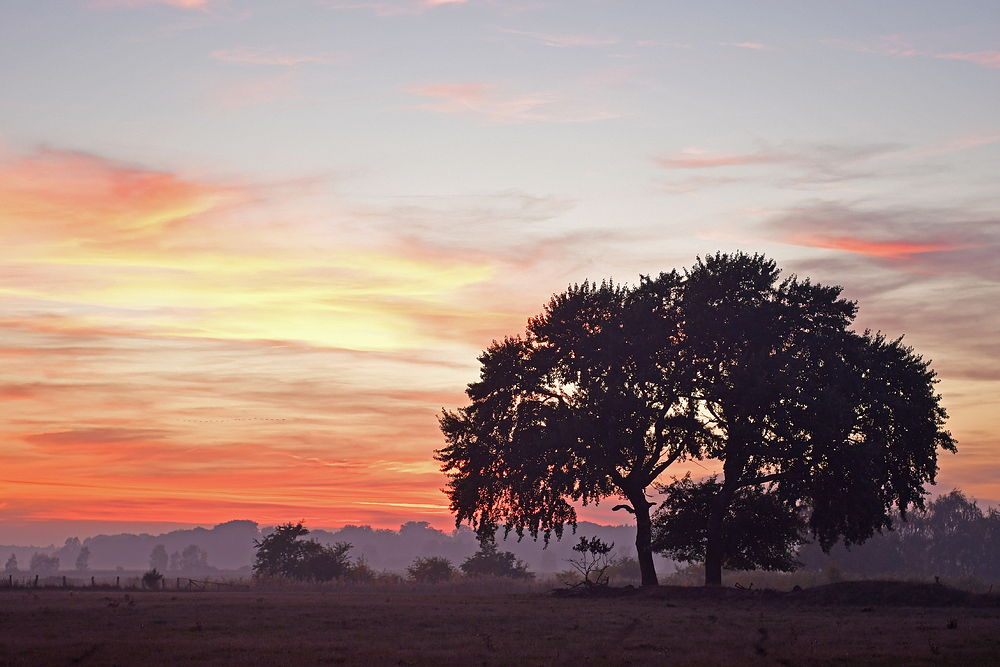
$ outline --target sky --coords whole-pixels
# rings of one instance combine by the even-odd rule
[[[359,524],[394,528],[407,519],[453,528],[434,451],[443,445],[436,415],[465,404],[464,386],[478,378],[478,354],[494,340],[519,333],[554,293],[587,279],[635,283],[641,275],[691,266],[699,254],[740,251],[765,253],[788,273],[839,286],[860,305],[857,326],[900,336],[933,364],[959,454],[942,453],[936,494],[958,488],[987,504],[1000,499],[1000,92],[1000,10],[995,2],[688,2],[593,0],[5,0],[0,12],[0,543],[60,543],[69,535],[162,530],[245,518],[269,525],[302,519],[315,528]],[[623,523],[605,503],[580,515],[602,523]],[[705,474],[700,464],[684,464],[667,474]]]

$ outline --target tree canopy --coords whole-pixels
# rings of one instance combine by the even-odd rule
[[[339,542],[332,546],[325,546],[313,540],[303,540],[297,539],[311,532],[300,523],[296,524],[289,523],[275,527],[274,531],[259,541],[255,540],[257,550],[253,570],[257,575],[280,576],[301,580],[327,581],[340,578],[350,572],[352,567],[347,554],[353,545],[345,542]]]
[[[749,549],[746,541],[753,532],[732,524],[741,507],[768,502],[775,520],[806,516],[808,528],[826,548],[840,537],[852,544],[891,524],[889,508],[922,507],[923,484],[935,481],[937,448],[955,451],[929,365],[899,340],[850,330],[857,305],[840,298],[840,289],[791,278],[780,281],[776,263],[760,255],[735,254],[700,257],[692,269],[642,278],[638,286],[585,283],[554,296],[539,316],[529,320],[525,335],[494,342],[481,356],[481,378],[466,389],[472,404],[439,418],[447,445],[435,453],[449,479],[447,491],[458,524],[468,520],[482,536],[498,529],[560,538],[565,524],[576,525],[575,501],[584,504],[618,496],[637,521],[636,545],[644,586],[657,584],[652,558],[652,523],[647,491],[674,462],[687,458],[716,459],[724,476],[696,488],[674,485],[676,508],[683,510],[686,535],[661,533],[660,544],[668,553],[704,554],[707,584],[720,583],[722,563],[739,560],[778,567],[789,566],[785,544]]]
[[[697,453],[697,433],[688,427],[692,417],[684,412],[682,369],[676,364],[679,322],[669,294],[680,286],[680,277],[674,274],[636,290],[606,282],[601,284],[583,283],[553,297],[541,315],[529,321],[526,335],[495,342],[481,355],[481,380],[468,386],[470,405],[455,412],[444,411],[439,422],[448,444],[436,453],[450,479],[447,492],[458,524],[468,520],[482,536],[491,534],[502,524],[506,532],[561,537],[564,524],[576,525],[576,513],[571,501],[590,503],[614,495],[629,501],[622,507],[635,514],[637,522],[637,550],[644,584],[657,584],[650,545],[650,505],[645,492],[668,466],[686,453]]]

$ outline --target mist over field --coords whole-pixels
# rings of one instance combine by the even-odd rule
[[[89,570],[144,570],[149,568],[152,550],[158,545],[163,545],[168,555],[180,554],[191,545],[197,545],[207,556],[203,564],[179,563],[166,571],[184,571],[191,574],[210,574],[214,571],[245,571],[249,576],[254,557],[254,541],[273,532],[273,526],[260,526],[253,521],[235,520],[212,527],[177,530],[162,534],[120,534],[68,539],[64,545],[34,546],[0,545],[0,558],[6,560],[14,553],[21,571],[27,571],[32,555],[39,553],[59,558],[60,571],[75,571],[74,563],[83,547],[90,549]],[[328,545],[346,541],[354,546],[349,553],[351,560],[363,558],[373,570],[403,572],[418,557],[438,556],[449,558],[456,566],[475,553],[479,547],[474,532],[465,526],[451,532],[438,531],[425,522],[411,521],[394,530],[349,525],[339,529],[314,529],[306,538]],[[615,554],[635,556],[635,527],[626,525],[610,526],[581,521],[574,536],[571,527],[567,527],[562,540],[553,537],[547,547],[541,537],[536,541],[527,535],[519,543],[514,533],[505,541],[498,538],[499,549],[512,552],[536,573],[550,573],[569,569],[567,560],[574,556],[572,548],[580,536],[599,537],[606,542],[615,544]],[[658,558],[657,569],[665,573],[673,570],[672,563]]]

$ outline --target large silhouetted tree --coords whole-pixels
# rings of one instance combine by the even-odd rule
[[[636,544],[643,585],[657,585],[650,544],[651,526],[647,488],[676,460],[702,446],[685,398],[689,373],[677,363],[681,338],[677,304],[681,283],[679,274],[668,274],[634,289],[609,283],[579,285],[553,297],[541,315],[530,320],[525,336],[496,341],[481,357],[481,380],[468,386],[470,405],[455,412],[445,411],[439,420],[448,445],[436,453],[450,479],[447,491],[458,524],[468,520],[483,537],[503,525],[506,532],[561,537],[564,524],[577,525],[573,500],[587,504],[612,495],[628,501],[620,506],[636,516]]]
[[[444,411],[440,420],[447,444],[436,455],[449,479],[447,492],[457,523],[470,522],[482,536],[498,529],[548,537],[577,522],[572,501],[588,504],[613,495],[625,499],[637,522],[636,544],[644,585],[655,585],[647,489],[679,458],[708,456],[721,462],[724,478],[698,497],[704,506],[703,543],[707,585],[721,583],[721,566],[727,558],[723,526],[735,503],[763,498],[806,513],[809,528],[825,547],[840,538],[855,544],[890,524],[890,508],[922,507],[923,484],[935,480],[937,448],[954,449],[928,364],[897,340],[849,330],[857,306],[840,298],[840,289],[791,278],[779,282],[776,264],[762,255],[711,255],[681,275],[676,272],[643,279],[637,287],[585,283],[553,297],[541,315],[530,320],[525,335],[495,343],[481,355],[481,379],[466,389],[472,404],[455,412]]]
[[[723,481],[712,485],[704,525],[704,555],[707,585],[720,585],[723,564],[737,554],[727,552],[726,523],[750,489],[767,490],[776,502],[806,510],[809,529],[826,550],[841,537],[847,545],[861,543],[890,524],[893,506],[904,516],[909,507],[923,508],[924,484],[935,482],[938,449],[956,450],[950,434],[942,429],[946,414],[934,389],[935,377],[927,362],[901,343],[867,331],[861,334],[848,329],[856,313],[856,304],[840,298],[840,289],[791,278],[780,281],[775,263],[761,256],[718,254],[699,261],[685,276],[681,310],[685,362],[695,370],[692,398],[702,428],[713,440],[703,454],[722,463]],[[736,520],[753,521],[759,518],[737,514]]]

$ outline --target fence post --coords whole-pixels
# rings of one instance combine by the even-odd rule
[[[95,578],[96,577],[92,576],[92,587],[94,587],[96,586],[95,582]]]
[[[37,588],[38,586],[39,575],[37,573],[35,579],[34,583],[34,587]]]
[[[119,588],[120,588],[120,576],[116,576],[116,587]]]
[[[67,576],[63,575],[62,580],[62,586],[64,589],[67,585],[66,577]]]

